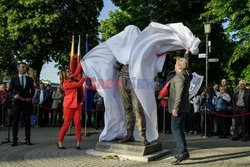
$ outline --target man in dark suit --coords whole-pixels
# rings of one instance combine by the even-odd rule
[[[175,165],[179,165],[181,161],[188,159],[190,155],[189,154],[186,145],[186,141],[184,132],[183,128],[184,128],[185,119],[186,115],[189,111],[189,96],[190,78],[187,70],[188,66],[188,62],[187,59],[183,58],[177,58],[175,66],[176,75],[174,77],[171,81],[170,87],[170,91],[168,100],[168,106],[169,110],[171,113],[171,130],[174,136],[176,141],[177,153],[175,157],[177,159],[171,164]]]
[[[11,93],[13,101],[12,107],[13,117],[13,125],[12,129],[13,135],[13,141],[12,146],[17,146],[18,137],[18,124],[21,111],[22,112],[24,117],[25,123],[25,136],[26,136],[25,140],[26,140],[25,144],[29,145],[33,145],[30,141],[31,132],[30,127],[30,117],[32,110],[32,98],[34,94],[35,90],[34,89],[33,79],[26,75],[27,69],[26,64],[22,62],[20,63],[19,63],[17,67],[18,69],[18,75],[11,79],[9,92]]]

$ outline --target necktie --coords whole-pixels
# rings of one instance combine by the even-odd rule
[[[24,76],[21,77],[21,82],[22,88],[26,87],[24,85]]]

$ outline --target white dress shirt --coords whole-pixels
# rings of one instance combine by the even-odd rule
[[[39,102],[41,105],[44,99],[44,90],[40,90],[40,93]]]
[[[20,84],[24,89],[26,85],[26,75],[20,75],[19,73],[19,78]],[[22,86],[22,76],[24,76],[23,79],[24,86],[23,84]]]

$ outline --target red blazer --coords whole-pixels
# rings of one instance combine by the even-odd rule
[[[81,88],[85,80],[85,78],[82,78],[77,82],[70,80],[65,80],[63,83],[63,87],[65,95],[64,97],[63,106],[65,108],[77,108],[77,88]]]
[[[62,85],[65,94],[64,98],[63,105],[64,108],[77,108],[77,89],[80,88],[82,90],[85,79],[83,76],[79,81],[67,80],[64,81]],[[76,76],[80,74],[82,70],[81,65],[79,64],[77,69],[75,73],[74,72],[74,76]]]

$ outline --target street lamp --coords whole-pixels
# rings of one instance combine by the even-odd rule
[[[208,53],[209,55],[208,45],[211,49],[211,44],[210,40],[208,43],[208,36],[211,32],[211,25],[209,21],[206,22],[202,24],[204,24],[204,31],[206,35],[206,76],[205,76],[206,78],[205,83],[206,81],[206,87],[208,90],[207,86],[208,88]],[[207,132],[207,125],[206,110],[207,110],[205,106],[205,133],[204,137],[206,138]]]
[[[202,24],[204,24],[204,31],[206,35],[206,76],[205,74],[206,80],[205,79],[206,84],[206,88],[208,85],[208,53],[209,55],[208,48],[208,36],[211,32],[211,25],[209,21],[206,22]]]

